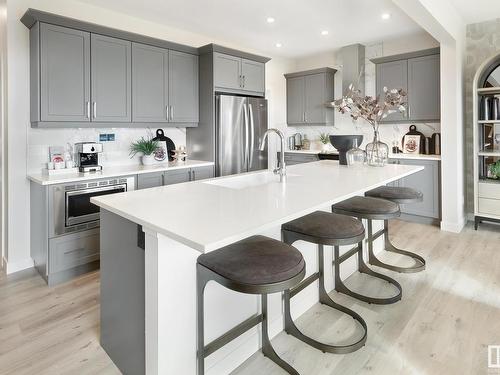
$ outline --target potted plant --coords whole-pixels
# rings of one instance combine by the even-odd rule
[[[154,140],[150,137],[146,138],[142,137],[140,139],[132,143],[130,147],[130,156],[133,157],[138,153],[142,154],[141,159],[143,165],[152,165],[154,162],[154,152],[158,149],[159,145],[158,141]]]
[[[329,151],[330,138],[328,133],[320,133],[319,135],[319,139],[322,144],[322,151]]]

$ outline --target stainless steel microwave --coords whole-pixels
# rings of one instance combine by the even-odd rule
[[[51,186],[49,197],[49,226],[51,227],[49,231],[54,236],[62,235],[68,233],[85,230],[99,226],[99,207],[91,203],[90,198],[98,196],[112,194],[135,190],[135,176],[117,178],[101,180],[93,180],[86,182],[78,182]]]

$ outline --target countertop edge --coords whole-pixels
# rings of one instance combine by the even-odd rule
[[[308,214],[324,207],[363,193],[367,191],[408,176],[425,169],[423,166],[415,166],[413,171],[406,172],[396,177],[388,179],[381,183],[368,186],[345,195],[308,208],[292,215],[288,215],[277,220],[263,224],[244,232],[238,233],[210,243],[204,244],[193,241],[188,238],[178,235],[158,226],[153,223],[139,219],[105,203],[99,201],[99,198],[91,198],[91,202],[106,210],[111,212],[152,231],[175,240],[202,253],[210,252],[248,237],[262,232],[281,224]]]
[[[161,164],[150,166],[147,166],[151,168],[143,168],[145,167],[140,165],[134,166],[130,166],[130,170],[118,170],[114,173],[112,168],[127,168],[127,165],[119,166],[114,166],[104,167],[107,169],[105,174],[99,173],[93,173],[85,175],[75,175],[62,173],[59,175],[48,176],[41,173],[32,173],[27,175],[28,180],[43,186],[53,185],[71,182],[87,180],[91,180],[111,178],[122,176],[136,175],[174,170],[207,166],[211,166],[215,164],[214,162],[193,160],[188,160],[188,164],[179,164],[175,165]],[[53,178],[53,180],[49,180],[46,178]]]

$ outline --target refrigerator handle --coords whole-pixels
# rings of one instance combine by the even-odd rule
[[[244,119],[245,127],[245,162],[247,171],[249,167],[248,163],[249,159],[249,126],[248,113],[248,109],[246,104],[243,104]]]
[[[249,111],[250,127],[250,132],[251,136],[250,141],[249,164],[249,170],[253,165],[254,144],[255,140],[255,125],[253,115],[252,106],[250,103],[248,106],[249,108],[248,113]]]

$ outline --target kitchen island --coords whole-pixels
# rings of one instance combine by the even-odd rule
[[[92,198],[92,202],[101,207],[101,344],[118,367],[125,373],[170,374],[196,374],[196,259],[202,253],[212,251],[252,235],[261,234],[280,240],[280,224],[318,210],[330,211],[331,205],[379,186],[384,185],[422,170],[421,166],[389,165],[383,168],[367,167],[349,168],[327,160],[289,167],[286,182],[280,184],[279,177],[267,171],[257,172]],[[233,292],[215,283],[209,283],[205,290],[205,336],[208,343],[259,311],[259,297]],[[260,348],[257,326],[207,358],[205,363],[208,374],[229,373]],[[283,324],[280,294],[269,296],[269,329],[271,337],[282,331]],[[318,301],[317,283],[313,283],[291,305],[296,318]],[[313,244],[298,242],[295,246],[303,253],[307,266],[307,276],[317,269],[317,259]],[[345,263],[342,277],[346,277],[355,270],[354,260]],[[332,270],[327,270],[325,277],[327,285],[333,288]],[[331,248],[325,247],[326,264],[331,264]]]

